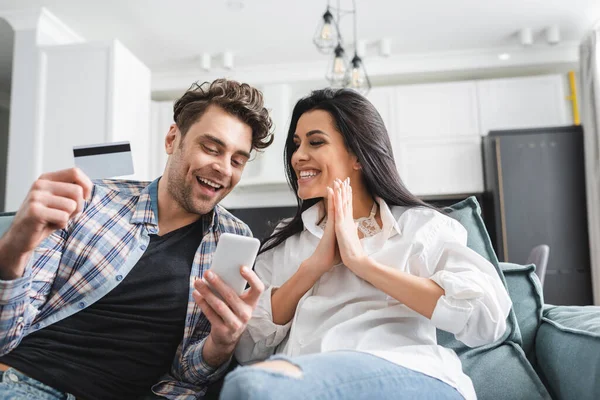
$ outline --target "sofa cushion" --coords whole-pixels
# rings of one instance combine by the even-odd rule
[[[526,400],[551,400],[551,396],[531,365],[528,361],[521,347],[513,342],[506,341],[492,347],[486,346],[475,348],[462,347],[455,350],[461,360],[463,370],[472,380],[478,400],[515,400],[519,399]]]
[[[600,307],[588,306],[545,306],[543,313],[542,322],[537,334],[535,346],[539,369],[555,399],[600,399]]]
[[[536,365],[535,354],[535,338],[541,322],[543,307],[544,303],[541,283],[535,272],[535,266],[532,264],[526,266],[509,263],[499,263],[504,274],[518,323],[522,339],[522,347],[528,359],[534,366]]]
[[[437,333],[438,343],[443,346],[454,350],[460,358],[462,363],[464,372],[472,379],[478,399],[550,399],[550,395],[537,375],[521,347],[522,340],[515,312],[512,308],[507,321],[507,331],[501,339],[494,343],[476,348],[470,348],[454,338],[452,334],[438,329]],[[446,209],[449,216],[457,220],[466,228],[468,235],[467,246],[480,254],[493,264],[506,287],[507,283],[500,267],[488,234],[482,219],[479,205],[474,197],[471,197]]]

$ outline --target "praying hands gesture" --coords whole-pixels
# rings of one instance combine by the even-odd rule
[[[366,263],[368,256],[361,245],[357,230],[357,226],[353,217],[353,212],[352,189],[350,185],[350,179],[343,180],[335,179],[333,189],[328,187],[329,196],[328,197],[329,201],[333,200],[333,213],[331,213],[332,206],[328,204],[328,223],[334,222],[337,245],[341,259],[344,265],[360,277],[361,269]]]

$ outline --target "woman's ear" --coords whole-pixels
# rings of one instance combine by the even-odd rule
[[[360,170],[362,169],[362,165],[361,164],[356,156],[353,156],[354,159],[353,164],[353,169],[356,170]]]

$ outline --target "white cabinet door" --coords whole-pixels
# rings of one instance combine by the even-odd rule
[[[417,195],[466,194],[484,192],[481,144],[481,137],[468,137],[455,139],[439,140],[411,140],[403,141],[399,146],[399,172],[404,182],[410,191]]]
[[[380,114],[387,129],[390,134],[394,131],[394,99],[395,89],[392,87],[379,87],[375,88],[372,88],[367,95],[367,99],[371,102]]]
[[[566,97],[566,78],[562,75],[548,75],[540,76],[477,81],[477,88],[480,107],[481,134],[485,136],[490,130],[505,129],[530,128],[568,125],[572,124],[571,118]]]
[[[442,83],[401,86],[396,89],[393,113],[395,117],[395,132],[398,138],[430,138],[435,137],[442,138],[479,135],[476,87],[474,81]]]
[[[464,194],[484,191],[478,117],[476,87],[473,81],[462,82],[442,83],[402,86],[395,88],[394,111],[394,151],[399,172],[409,190],[418,195]]]
[[[132,149],[135,174],[131,178],[140,179],[151,179],[149,171],[150,86],[150,70],[117,41],[106,43],[88,43],[45,47],[41,48],[42,65],[41,72],[40,97],[41,113],[40,136],[44,142],[40,156],[43,172],[73,167],[73,146],[120,141],[130,141]]]
[[[243,174],[238,186],[274,185],[287,186],[283,157],[284,150],[291,117],[291,103],[290,99],[291,91],[290,85],[286,84],[271,84],[261,87],[264,99],[265,106],[268,110],[273,123],[274,142],[264,150],[252,152],[252,157],[245,167]]]

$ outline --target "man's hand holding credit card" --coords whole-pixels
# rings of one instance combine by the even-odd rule
[[[79,146],[75,146],[73,150],[75,166],[82,170],[90,179],[98,179],[118,177],[128,175],[132,175],[134,171],[130,142],[116,142],[114,143],[108,143]]]

